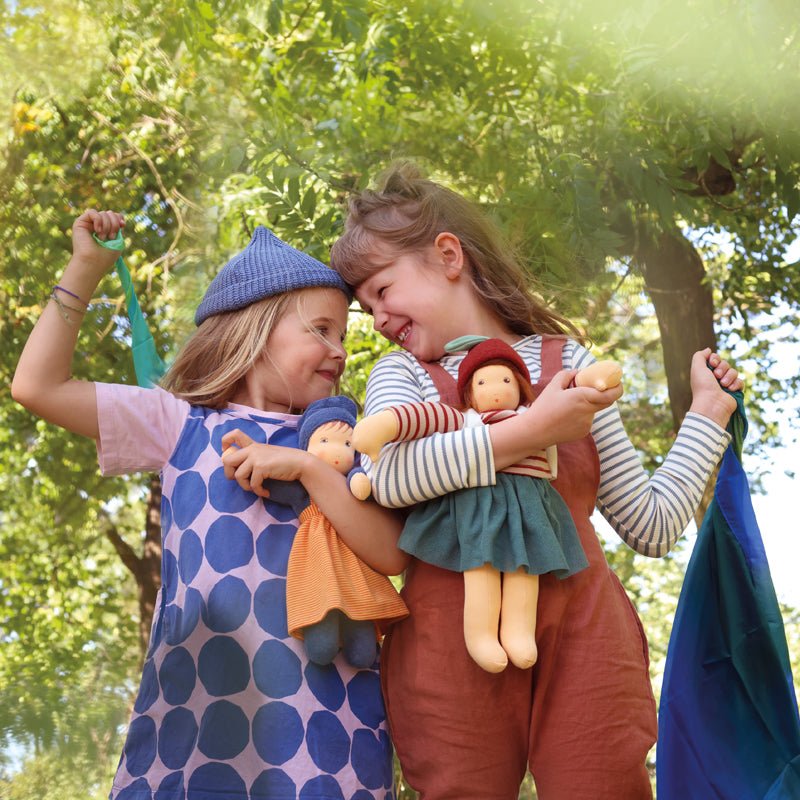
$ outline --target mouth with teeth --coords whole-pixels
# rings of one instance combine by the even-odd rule
[[[410,323],[406,325],[397,333],[396,338],[399,344],[401,345],[404,343],[410,332],[411,325]]]

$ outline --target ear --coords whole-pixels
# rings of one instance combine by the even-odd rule
[[[445,269],[445,274],[448,279],[453,280],[457,279],[461,274],[464,268],[465,260],[465,255],[462,248],[460,240],[454,234],[445,231],[437,235],[434,241],[434,247]]]

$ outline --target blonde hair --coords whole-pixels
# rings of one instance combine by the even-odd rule
[[[462,196],[423,176],[414,164],[403,162],[390,167],[384,174],[376,190],[365,190],[350,199],[344,233],[331,249],[331,264],[350,286],[358,286],[371,275],[387,265],[387,259],[379,257],[377,245],[382,242],[399,252],[421,252],[433,243],[440,233],[448,232],[458,237],[470,267],[470,278],[479,297],[512,331],[520,335],[538,334],[568,334],[582,342],[586,339],[575,325],[537,298],[537,288],[533,277],[524,270],[510,247],[492,221],[479,209]]]
[[[297,299],[300,290],[265,298],[241,309],[211,316],[204,320],[183,346],[160,384],[166,390],[194,405],[220,408],[226,405],[235,394],[242,379],[258,360],[269,355],[266,346],[273,329],[286,312],[292,299]]]

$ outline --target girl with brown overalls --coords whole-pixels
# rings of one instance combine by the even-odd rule
[[[399,404],[451,399],[462,355],[445,355],[445,343],[466,333],[498,338],[512,346],[527,365],[537,398],[528,412],[500,422],[387,445],[375,465],[364,459],[378,503],[397,508],[433,502],[451,492],[494,484],[497,474],[537,450],[558,445],[558,477],[552,482],[572,514],[589,566],[562,581],[550,573],[540,576],[537,628],[538,659],[532,668],[508,667],[495,675],[480,668],[466,651],[463,626],[464,582],[461,574],[412,558],[402,592],[411,616],[393,626],[384,644],[381,669],[390,728],[406,779],[424,800],[514,800],[529,766],[541,800],[635,800],[652,797],[645,759],[656,737],[655,705],[649,679],[647,642],[635,610],[606,560],[589,518],[596,506],[628,546],[645,556],[661,557],[672,547],[691,518],[710,474],[729,441],[724,428],[736,404],[719,386],[735,390],[742,385],[736,371],[709,349],[694,354],[691,371],[693,402],[667,459],[652,477],[645,473],[623,427],[615,404],[622,390],[570,386],[575,373],[593,361],[574,326],[535,299],[530,283],[489,221],[462,197],[425,178],[407,164],[389,172],[378,191],[366,190],[351,201],[345,232],[332,251],[332,264],[353,288],[362,307],[373,316],[375,329],[402,349],[381,358],[369,377],[365,410],[368,415]]]

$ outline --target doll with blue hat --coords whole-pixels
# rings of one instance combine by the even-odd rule
[[[377,640],[387,625],[408,615],[405,604],[388,579],[368,566],[340,539],[329,520],[298,483],[267,480],[265,486],[272,499],[292,505],[300,521],[289,557],[286,588],[288,630],[291,635],[304,641],[308,659],[319,665],[329,665],[341,648],[347,661],[356,668],[371,667],[377,655]],[[346,476],[350,490],[359,500],[365,500],[371,492],[370,484],[352,444],[352,435],[356,420],[356,405],[345,396],[332,396],[311,403],[299,420],[298,435],[300,448],[321,459]]]

